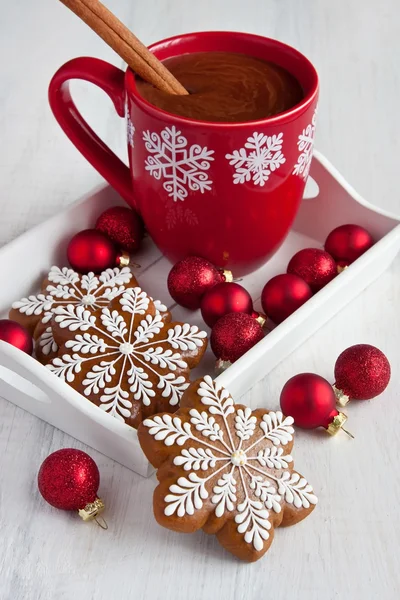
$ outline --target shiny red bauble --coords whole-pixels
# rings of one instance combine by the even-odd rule
[[[208,261],[200,257],[190,256],[174,264],[169,274],[167,283],[169,292],[172,298],[180,305],[193,310],[200,308],[201,300],[205,293],[219,283],[225,282],[226,280],[231,278],[230,272],[219,269]]]
[[[213,327],[218,320],[229,313],[245,313],[249,315],[253,314],[253,303],[250,294],[240,285],[236,283],[224,283],[218,284],[208,291],[203,297],[201,301],[201,310],[202,316],[205,322],[209,327]]]
[[[116,246],[130,253],[137,251],[140,247],[143,238],[144,230],[143,222],[137,213],[133,210],[127,207],[121,206],[116,206],[108,209],[99,216],[96,222],[96,229],[107,235]]]
[[[119,255],[115,246],[107,235],[95,229],[87,229],[76,234],[70,241],[67,248],[67,254],[68,262],[74,270],[80,273],[86,273],[90,272],[99,273],[105,270],[119,265]]]
[[[334,259],[326,251],[315,248],[306,248],[295,254],[290,261],[287,268],[287,273],[293,274],[299,276],[309,285],[313,292],[317,292],[333,279],[337,274],[337,267]]]
[[[324,246],[326,251],[337,261],[343,261],[348,264],[352,263],[370,248],[374,243],[372,236],[367,230],[360,226],[352,224],[345,224],[334,229],[328,236]]]
[[[335,375],[335,388],[338,394],[339,402],[342,406],[350,400],[364,400],[371,399],[381,394],[386,388],[390,380],[391,372],[390,364],[384,353],[376,347],[366,344],[358,344],[348,348],[341,353],[336,362],[334,371]]]
[[[40,493],[48,503],[56,508],[64,510],[80,510],[96,500],[100,479],[99,471],[95,462],[89,455],[82,451],[71,448],[56,451],[47,457],[41,465],[38,475],[38,485]]]
[[[210,338],[210,345],[216,357],[222,361],[228,361],[232,363],[238,359],[264,337],[263,329],[256,319],[245,313],[231,313],[222,317],[215,325],[212,330]]]
[[[0,320],[0,340],[8,343],[30,355],[33,353],[33,343],[31,335],[27,329],[15,321],[7,319]]]
[[[279,324],[294,312],[308,300],[312,297],[313,293],[309,285],[299,276],[287,273],[275,276],[264,286],[261,297],[262,306],[265,313],[275,324]]]
[[[293,377],[286,383],[281,392],[280,401],[282,412],[293,417],[295,425],[301,428],[308,429],[313,429],[321,426],[327,429],[331,433],[335,433],[330,429],[335,419],[340,415],[345,416],[336,409],[336,398],[332,387],[327,380],[320,376],[312,373],[302,373]]]

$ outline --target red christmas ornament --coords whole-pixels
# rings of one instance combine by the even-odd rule
[[[209,327],[213,327],[218,320],[229,313],[245,313],[252,316],[253,310],[253,304],[250,294],[240,285],[236,283],[219,283],[207,292],[203,297],[201,301],[201,310],[202,316],[205,322]]]
[[[347,224],[336,228],[328,235],[324,246],[326,251],[337,261],[344,261],[347,265],[352,263],[370,248],[374,244],[374,240],[367,230],[357,225]]]
[[[311,288],[313,292],[317,292],[333,279],[337,274],[337,266],[333,258],[326,251],[314,248],[306,248],[295,254],[290,261],[287,268],[287,273],[293,274],[302,278]]]
[[[226,362],[233,363],[264,337],[263,329],[256,319],[245,313],[231,313],[221,317],[211,331],[210,342],[212,350],[219,362]]]
[[[390,380],[391,372],[390,363],[382,351],[372,345],[364,344],[358,344],[348,348],[341,353],[336,362],[334,371],[335,375],[335,382],[334,389],[339,406],[345,406],[351,400],[365,400],[374,398],[382,393],[386,388]]]
[[[100,479],[98,468],[93,459],[85,452],[71,448],[65,448],[57,451],[48,456],[41,465],[38,475],[38,485],[40,493],[49,504],[56,508],[69,511],[78,511],[83,520],[88,520],[96,517],[104,508],[104,503],[97,496]]]
[[[137,251],[140,247],[143,238],[144,230],[143,222],[137,213],[133,210],[127,207],[120,206],[116,206],[108,209],[101,214],[98,218],[95,227],[109,237],[115,245],[130,253]]]
[[[267,282],[263,289],[261,299],[263,310],[275,324],[279,324],[287,318],[309,299],[312,297],[312,291],[309,285],[300,277],[296,275],[287,273],[275,276],[271,280]]]
[[[218,268],[208,261],[200,257],[190,256],[174,264],[169,274],[167,283],[169,292],[172,298],[180,305],[190,309],[199,309],[202,298],[206,292],[219,283],[232,281],[232,273]]]
[[[324,427],[332,435],[336,434],[343,425],[347,419],[346,415],[338,411],[335,406],[336,402],[335,394],[329,382],[322,377],[312,373],[302,373],[293,377],[286,383],[281,392],[280,401],[281,408],[284,414],[292,416],[296,425],[301,428],[308,429],[313,429],[319,427]]]
[[[129,262],[129,258],[124,254],[118,253],[112,241],[103,233],[95,229],[88,229],[80,232],[73,237],[70,241],[67,248],[67,257],[70,264],[73,269],[80,273],[86,273],[90,272],[99,273],[108,268],[112,268],[116,266],[126,266]]]
[[[8,343],[28,354],[31,355],[33,351],[33,344],[32,337],[27,329],[15,321],[7,319],[0,320],[0,340]]]

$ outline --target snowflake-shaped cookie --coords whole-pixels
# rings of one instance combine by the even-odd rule
[[[226,154],[225,158],[229,160],[229,164],[234,166],[233,184],[241,184],[251,181],[256,185],[263,187],[270,177],[271,173],[279,169],[281,165],[285,163],[286,159],[282,152],[283,138],[283,133],[270,136],[255,132],[247,140],[243,147],[238,150],[234,150],[232,154]]]
[[[55,322],[70,335],[58,355],[47,367],[109,414],[135,427],[146,417],[160,411],[177,407],[184,391],[189,385],[189,372],[201,359],[207,344],[207,334],[196,326],[180,323],[165,323],[151,298],[140,288],[136,287],[125,291],[97,316],[81,305],[60,306],[55,311]]]
[[[53,325],[53,315],[56,307],[70,305],[85,307],[89,312],[96,312],[108,305],[128,288],[136,286],[137,282],[129,267],[117,268],[110,268],[97,275],[92,272],[82,275],[69,268],[52,266],[44,282],[41,293],[29,296],[13,303],[10,317],[29,327],[36,341],[36,357],[42,362],[46,362],[57,353],[59,344],[62,343],[62,336]],[[61,340],[56,339],[61,336]]]
[[[210,164],[213,159],[214,151],[196,144],[189,146],[187,138],[174,126],[164,128],[160,135],[154,132],[146,131],[142,135],[145,143],[145,147],[149,154],[145,162],[145,169],[157,180],[164,179],[163,188],[174,201],[183,200],[188,196],[188,190],[204,192],[211,189],[212,183],[208,176],[207,172],[210,168]]]
[[[298,137],[297,147],[300,153],[293,170],[293,174],[298,175],[305,180],[307,179],[309,172],[313,156],[314,142],[316,120],[317,108],[314,113],[311,121]]]
[[[159,523],[171,529],[183,532],[192,532],[201,528],[208,533],[214,533],[225,548],[240,558],[251,561],[259,559],[268,549],[273,539],[274,527],[294,524],[306,517],[313,509],[317,499],[310,484],[293,469],[293,459],[290,453],[293,445],[293,419],[276,412],[259,409],[254,411],[247,407],[235,404],[228,391],[216,384],[211,377],[207,376],[192,384],[181,400],[181,407],[176,414],[159,414],[145,420],[138,429],[140,444],[151,463],[159,469],[157,476],[160,482],[154,493],[154,513]]]

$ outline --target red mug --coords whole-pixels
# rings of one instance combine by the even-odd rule
[[[278,249],[288,233],[301,201],[312,158],[318,90],[318,76],[312,64],[298,51],[278,41],[245,33],[219,32],[201,32],[173,37],[152,45],[150,49],[161,60],[186,53],[216,51],[243,53],[278,64],[294,75],[304,90],[304,99],[293,108],[270,118],[242,123],[217,123],[193,120],[168,113],[148,103],[137,92],[134,73],[129,69],[125,72],[103,61],[93,58],[76,58],[63,65],[54,76],[49,87],[49,101],[57,121],[77,148],[129,205],[140,213],[151,237],[167,258],[174,262],[190,254],[202,256],[218,266],[232,269],[237,276],[257,269]],[[111,97],[119,116],[126,118],[129,160],[129,168],[100,140],[75,107],[69,91],[70,79],[82,79],[97,85]]]

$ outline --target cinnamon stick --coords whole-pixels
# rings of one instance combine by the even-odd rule
[[[59,0],[71,10],[105,41],[128,65],[132,70],[159,89],[168,93],[179,95],[188,95],[187,91],[170,72],[125,25],[98,0]]]

